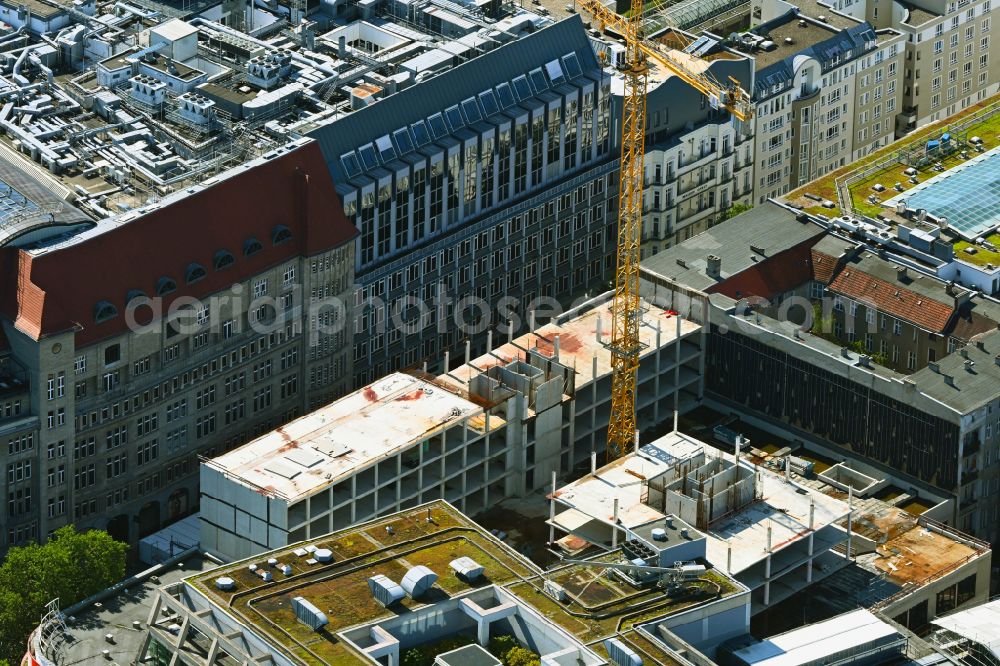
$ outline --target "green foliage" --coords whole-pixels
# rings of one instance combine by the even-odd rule
[[[507,652],[505,656],[502,660],[504,666],[540,666],[540,656],[528,649],[523,647],[515,647]]]
[[[753,207],[752,204],[736,203],[722,212],[721,221],[727,220],[738,215],[748,211]]]
[[[499,659],[503,660],[506,654],[512,649],[518,647],[518,643],[514,637],[510,635],[503,635],[491,638],[488,648],[491,653]]]
[[[861,341],[848,342],[840,339],[835,335],[832,316],[823,318],[820,304],[814,304],[812,324],[810,332],[817,336],[839,345],[844,346],[857,353],[869,356],[874,363],[890,368],[889,361],[886,355],[865,349]]]
[[[45,545],[34,544],[10,549],[0,569],[0,658],[17,664],[25,651],[27,637],[37,624],[47,603],[59,597],[61,607],[65,608],[114,584],[124,577],[127,544],[115,541],[105,532],[96,530],[80,533],[70,525],[56,531]]]
[[[401,661],[402,666],[431,666],[433,662],[433,658],[423,649],[419,648],[411,648],[403,654]]]

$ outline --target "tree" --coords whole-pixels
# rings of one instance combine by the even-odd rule
[[[45,545],[31,544],[10,549],[0,569],[0,660],[5,659],[12,663],[18,663],[26,648],[27,637],[37,624],[47,603],[58,597],[63,608],[82,600],[114,584],[124,577],[127,544],[116,541],[105,532],[96,530],[80,533],[72,526],[66,526],[56,531]]]
[[[503,660],[504,666],[540,666],[540,659],[539,655],[528,649],[523,647],[515,647],[507,652]]]
[[[722,222],[752,209],[752,204],[736,203],[723,211],[721,217]]]

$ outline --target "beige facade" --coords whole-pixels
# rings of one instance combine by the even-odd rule
[[[904,48],[904,36],[893,29],[874,30],[871,25],[822,5],[807,15],[783,0],[775,0],[762,5],[762,23],[754,32],[767,39],[754,47],[753,55],[757,62],[755,138],[756,165],[754,202],[777,196],[850,163],[894,140],[894,117],[901,107]]]

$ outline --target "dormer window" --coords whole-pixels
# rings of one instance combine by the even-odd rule
[[[197,263],[193,263],[188,266],[186,273],[186,282],[189,284],[196,282],[204,278],[207,274],[205,268],[201,265]]]
[[[255,255],[263,250],[262,244],[255,238],[250,238],[245,241],[243,250],[244,256],[249,257]]]
[[[216,253],[213,261],[214,269],[216,270],[220,270],[228,267],[235,263],[235,258],[231,253],[225,250],[221,250]]]
[[[126,298],[126,305],[127,305],[137,298],[147,298],[146,294],[140,290],[134,289],[127,292]]]
[[[117,316],[118,312],[114,305],[107,301],[100,301],[95,307],[94,315],[95,323],[99,324],[109,320]]]
[[[277,245],[283,243],[291,239],[292,235],[290,229],[283,225],[277,225],[272,232],[272,244]]]
[[[157,281],[156,292],[157,296],[164,296],[173,292],[176,291],[177,287],[176,282],[171,278],[164,276]]]

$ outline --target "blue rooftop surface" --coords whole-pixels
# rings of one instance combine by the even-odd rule
[[[1000,153],[996,148],[989,152],[955,168],[934,177],[895,197],[887,203],[892,204],[899,200],[905,200],[908,207],[915,209],[923,208],[936,217],[946,216],[948,226],[965,238],[971,240],[983,235],[1000,225]]]
[[[12,185],[1,179],[0,180],[0,225],[2,225],[10,218],[21,213],[33,211],[39,209],[38,205],[33,201],[29,199]]]

